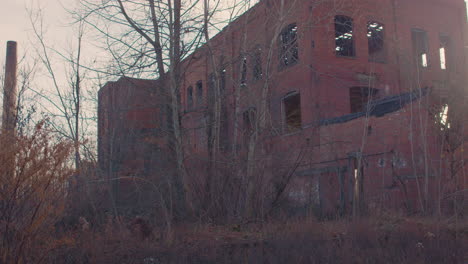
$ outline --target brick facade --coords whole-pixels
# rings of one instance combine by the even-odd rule
[[[367,0],[287,1],[282,7],[279,0],[263,0],[224,29],[210,41],[184,60],[180,97],[183,109],[180,113],[185,138],[186,166],[193,179],[203,179],[209,167],[214,98],[220,99],[219,160],[232,161],[233,153],[237,153],[241,160],[248,157],[248,143],[255,127],[264,128],[258,136],[264,144],[253,156],[264,161],[261,170],[271,182],[295,168],[283,197],[295,207],[321,211],[326,214],[349,213],[355,210],[382,208],[419,210],[425,191],[435,200],[441,201],[448,210],[450,206],[446,199],[436,199],[466,187],[466,168],[454,175],[449,172],[447,158],[442,145],[444,134],[434,118],[443,106],[451,101],[451,95],[458,93],[466,96],[465,78],[467,71],[465,59],[466,27],[465,3],[461,0]],[[161,172],[169,155],[165,134],[164,97],[156,94],[160,88],[157,81],[123,78],[116,82],[106,84],[99,93],[99,162],[108,177],[136,176],[146,177]],[[456,154],[459,160],[466,156],[461,146]]]

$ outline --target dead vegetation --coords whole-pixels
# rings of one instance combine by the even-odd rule
[[[302,219],[272,222],[247,226],[237,225],[215,226],[204,224],[191,224],[179,225],[174,228],[174,240],[168,244],[160,235],[162,230],[155,229],[152,238],[143,238],[133,231],[112,221],[108,222],[103,229],[76,233],[77,246],[69,256],[69,263],[466,263],[468,248],[468,225],[455,227],[452,221],[437,221],[430,219],[407,218],[387,215],[379,217],[371,217],[354,221],[340,221],[320,222],[313,219]]]
[[[1,263],[466,263],[468,248],[468,223],[462,214],[445,218],[421,218],[399,215],[382,210],[379,214],[353,219],[344,218],[326,221],[320,220],[312,216],[302,217],[292,217],[279,214],[258,221],[225,222],[219,221],[214,224],[206,219],[187,218],[174,220],[170,237],[160,215],[128,216],[116,215],[104,208],[111,208],[102,194],[106,189],[76,184],[80,177],[72,170],[73,142],[55,142],[41,122],[30,136],[18,137],[7,147],[0,150],[1,164],[8,164],[14,155],[15,175],[8,178],[4,165],[0,166],[2,178],[0,217],[0,229],[2,236],[0,243]],[[96,173],[91,169],[81,171],[81,174]],[[83,178],[94,175],[79,175]],[[3,134],[2,143],[7,138]],[[80,187],[79,191],[70,191]]]

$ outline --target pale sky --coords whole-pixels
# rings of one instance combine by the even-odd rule
[[[67,19],[67,15],[64,11],[63,6],[71,7],[77,0],[0,0],[0,51],[0,61],[4,62],[6,42],[10,40],[14,40],[18,42],[19,52],[20,57],[29,51],[27,48],[30,44],[28,37],[31,33],[31,28],[26,7],[39,4],[43,8],[45,15],[45,19],[49,29],[49,35],[63,38],[67,33],[67,27],[65,26]]]
[[[26,8],[32,4],[40,4],[44,9],[46,17],[46,22],[49,26],[49,35],[58,37],[56,41],[65,40],[67,33],[67,29],[66,25],[67,19],[67,14],[63,11],[63,6],[70,8],[74,6],[79,0],[0,0],[0,62],[4,62],[6,42],[9,40],[16,40],[19,45],[19,56],[22,56],[26,51],[29,44],[28,35],[31,33],[30,28],[30,24]]]

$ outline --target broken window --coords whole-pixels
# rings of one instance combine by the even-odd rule
[[[301,110],[300,93],[295,92],[289,94],[283,98],[283,103],[284,125],[284,129],[286,133],[290,133],[301,129],[302,127]]]
[[[297,25],[295,23],[287,26],[283,29],[279,37],[280,43],[280,66],[284,67],[295,64],[299,60],[298,41],[297,39],[298,37],[297,33],[298,29]]]
[[[355,57],[355,50],[353,32],[353,22],[352,18],[345,16],[340,15],[335,17],[335,47],[336,55],[340,56]]]
[[[450,48],[449,46],[450,42],[450,38],[447,36],[440,36],[440,46],[439,50],[440,60],[440,67],[442,70],[446,70],[447,68],[447,62],[449,58],[448,53],[448,52]]]
[[[203,84],[201,80],[199,80],[198,82],[197,80],[196,86],[196,90],[197,104],[201,104],[203,100]]]
[[[193,87],[191,86],[190,85],[187,89],[187,107],[188,109],[192,109],[193,107]]]
[[[226,82],[226,69],[224,68],[223,67],[220,71],[220,91],[222,96],[226,95],[225,94]]]
[[[374,88],[366,87],[362,87],[358,86],[360,87],[351,87],[350,90],[350,103],[351,113],[353,113],[362,112],[367,110],[367,104],[371,101],[375,99],[377,95],[379,90]]]
[[[385,61],[385,57],[384,34],[384,25],[378,22],[368,22],[367,27],[368,49],[369,59],[373,61],[381,62]]]
[[[438,107],[434,117],[435,117],[435,121],[436,125],[438,125],[442,131],[449,129],[450,129],[451,125],[449,121],[449,108],[448,104],[445,103]]]
[[[417,65],[425,68],[428,67],[428,41],[427,32],[423,30],[417,29],[413,29],[412,32],[413,50],[415,58]]]
[[[258,80],[262,79],[263,74],[262,71],[262,63],[261,52],[261,48],[257,48],[255,51],[253,61],[254,59],[253,74],[253,78],[254,80]]]
[[[246,86],[247,78],[247,57],[245,56],[244,55],[241,59],[241,77],[240,84],[242,87]]]

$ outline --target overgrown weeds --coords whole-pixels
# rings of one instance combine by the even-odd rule
[[[163,230],[153,229],[154,235],[144,238],[126,224],[110,221],[105,227],[76,234],[77,252],[86,257],[86,263],[357,263],[466,263],[468,248],[468,225],[454,229],[450,222],[437,221],[430,219],[395,217],[370,217],[352,221],[345,220],[321,222],[311,219],[299,219],[279,222],[275,221],[261,225],[253,224],[249,226],[217,226],[194,224],[177,225],[174,229],[175,239],[168,244],[160,235]],[[80,262],[72,263],[84,263],[82,257]]]
[[[320,221],[312,217],[293,218],[284,216],[260,222],[217,224],[181,220],[173,224],[171,237],[167,237],[166,227],[157,215],[137,216],[119,216],[110,210],[106,212],[102,193],[105,188],[96,188],[70,192],[71,177],[77,173],[70,169],[70,157],[74,146],[69,142],[56,142],[40,124],[30,136],[14,137],[3,135],[0,139],[4,146],[0,151],[0,173],[1,177],[0,202],[0,263],[152,263],[357,263],[468,263],[468,221],[457,217],[444,219],[406,217],[386,212],[376,216],[328,221]],[[95,172],[90,164],[88,173]],[[90,176],[80,174],[81,178]]]

